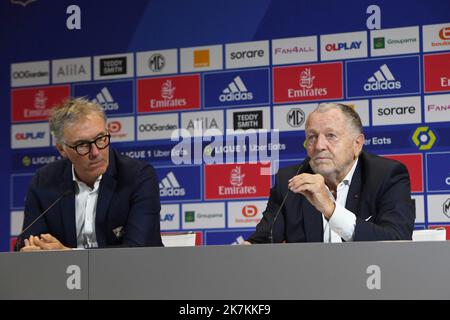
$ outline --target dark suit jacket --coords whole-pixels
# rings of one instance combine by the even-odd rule
[[[160,210],[159,187],[156,173],[151,165],[121,155],[111,148],[109,159],[109,165],[100,183],[96,213],[96,237],[99,247],[118,246],[162,246],[160,231]],[[49,232],[65,245],[73,248],[77,247],[75,212],[75,183],[72,177],[72,164],[68,159],[53,162],[39,169],[33,178],[27,194],[25,208],[24,228],[28,225],[66,191],[71,190],[70,194],[65,196],[24,234],[21,239],[27,238],[31,235],[38,235]],[[123,233],[119,234],[116,229],[122,227]]]
[[[405,240],[411,240],[415,217],[415,207],[410,195],[410,180],[408,172],[405,166],[399,162],[363,152],[360,157],[350,185],[345,207],[356,215],[356,224],[354,232],[354,241]],[[305,197],[291,192],[288,197],[273,227],[273,242],[323,242],[323,227],[322,214],[313,207]],[[279,207],[284,196],[288,191],[288,180],[296,174],[299,165],[280,169],[277,174],[275,184],[271,191],[267,207],[260,222],[248,240],[253,243],[265,243],[269,242],[270,229],[272,225],[273,218]],[[300,172],[312,173],[309,163],[305,163]]]

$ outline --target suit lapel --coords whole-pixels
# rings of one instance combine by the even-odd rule
[[[71,194],[66,196],[61,199],[61,206],[62,210],[61,215],[64,231],[65,239],[67,243],[63,243],[70,247],[76,248],[77,246],[76,224],[75,209],[75,192],[72,173],[72,164],[68,160],[64,170],[63,177],[63,181],[60,186],[62,191],[71,190],[72,192]]]
[[[105,226],[107,213],[109,206],[111,200],[115,190],[116,184],[116,177],[115,179],[116,169],[114,151],[110,148],[110,162],[108,168],[106,172],[102,177],[100,184],[99,192],[96,211],[96,230],[97,244],[101,247],[106,245],[106,236],[104,233],[105,228],[100,226]]]
[[[357,216],[358,216],[358,206],[360,201],[361,185],[361,159],[360,159],[353,175],[347,197],[346,202],[345,208],[352,212]]]

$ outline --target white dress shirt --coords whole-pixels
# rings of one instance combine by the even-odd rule
[[[83,182],[78,179],[75,173],[73,165],[72,166],[73,181],[75,181],[78,187],[75,193],[75,207],[76,223],[77,245],[78,248],[89,248],[98,247],[95,230],[96,211],[99,187],[102,175],[98,177],[94,184],[94,188],[91,188]]]
[[[352,241],[354,236],[354,231],[356,224],[356,218],[355,214],[345,208],[345,206],[352,178],[358,162],[358,158],[342,182],[337,185],[336,200],[329,191],[330,198],[335,202],[335,209],[331,217],[328,222],[322,213],[324,234],[323,238],[325,243],[334,242],[342,242],[342,238],[346,241]]]

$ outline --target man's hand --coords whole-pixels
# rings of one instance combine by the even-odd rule
[[[305,196],[310,203],[319,211],[324,215],[327,220],[330,219],[335,209],[335,203],[330,197],[328,188],[326,186],[325,181],[322,175],[318,174],[313,174],[303,173],[294,177],[289,180],[288,188],[295,193],[299,193]]]
[[[40,237],[34,236],[30,236],[29,239],[25,239],[25,246],[19,251],[24,252],[44,250],[69,250],[71,249],[65,246],[56,238],[49,234],[41,234]]]
[[[39,246],[35,245],[35,239],[39,240],[39,237],[33,236],[31,235],[29,238],[24,240],[24,245],[20,250],[20,252],[25,252],[40,251],[41,249]]]

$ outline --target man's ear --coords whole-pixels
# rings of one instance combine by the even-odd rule
[[[365,139],[364,133],[363,135],[362,133],[358,135],[355,140],[354,145],[355,158],[357,158],[361,152],[362,149],[364,145]]]
[[[63,158],[67,158],[67,152],[65,150],[63,145],[59,143],[56,143],[56,148],[60,154]]]

